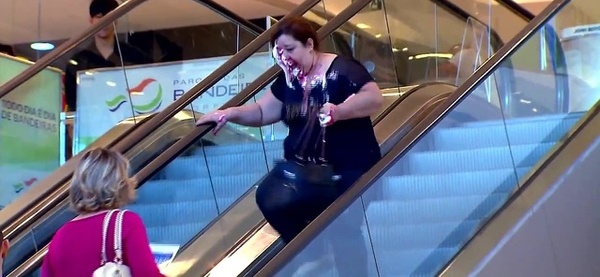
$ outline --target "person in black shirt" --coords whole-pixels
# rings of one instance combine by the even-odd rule
[[[77,77],[77,71],[89,69],[133,65],[151,63],[151,59],[138,49],[126,43],[120,42],[116,44],[116,31],[113,23],[95,34],[93,43],[88,48],[76,53],[68,64],[65,73],[65,97],[69,111],[75,111],[77,100],[77,85],[76,81]],[[120,5],[114,0],[93,0],[89,7],[90,23],[95,24],[104,16],[118,7]]]
[[[307,20],[299,17],[280,21],[271,40],[276,60],[283,70],[264,96],[255,103],[208,113],[196,121],[197,125],[216,122],[215,133],[227,122],[256,127],[275,123],[281,120],[288,126],[289,132],[284,141],[284,155],[286,160],[300,163],[317,162],[322,158],[341,176],[336,193],[321,187],[290,188],[283,185],[259,185],[256,195],[258,205],[270,225],[279,232],[283,241],[289,242],[379,160],[381,156],[379,145],[376,139],[370,118],[383,105],[383,97],[379,88],[365,68],[353,58],[320,52],[316,33]],[[367,276],[367,253],[360,227],[362,222],[362,210],[349,217],[351,222],[343,222],[343,232],[330,239],[335,254],[334,258],[340,276]],[[321,146],[322,127],[325,127],[326,147]]]

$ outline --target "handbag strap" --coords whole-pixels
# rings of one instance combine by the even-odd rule
[[[118,264],[122,264],[123,259],[122,258],[122,225],[123,217],[126,211],[127,210],[125,210],[118,212],[115,224],[114,240],[115,252],[115,258],[114,262]]]
[[[105,216],[103,221],[102,238],[101,259],[101,266],[105,264],[106,264],[107,260],[106,248],[106,244],[108,233],[108,228],[112,214],[117,210],[112,210],[107,212]]]
[[[122,223],[124,214],[127,210],[120,211],[118,210],[112,210],[107,212],[104,218],[103,223],[103,231],[101,257],[101,266],[107,263],[108,260],[106,251],[107,247],[108,226],[113,213],[118,212],[115,222],[114,233],[114,245],[115,257],[114,262],[122,265]]]

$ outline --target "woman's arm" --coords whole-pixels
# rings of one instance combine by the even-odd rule
[[[159,270],[149,246],[149,241],[147,236],[146,229],[141,218],[136,214],[132,212],[125,212],[123,219],[123,229],[127,228],[127,234],[123,233],[123,258],[124,262],[130,269],[133,276],[144,276],[153,277],[164,276]]]
[[[274,123],[280,120],[281,116],[282,102],[277,99],[269,89],[256,103],[249,104],[242,106],[226,109],[229,114],[227,114],[227,120],[234,123],[247,126],[258,127]]]
[[[282,102],[275,97],[270,89],[255,103],[247,104],[242,106],[229,108],[224,110],[219,110],[208,113],[201,117],[196,123],[196,125],[200,125],[211,122],[218,123],[213,132],[216,134],[227,122],[231,122],[245,126],[258,127],[274,123],[280,120],[281,116],[281,110],[283,106]]]
[[[378,86],[375,82],[368,82],[355,94],[351,95],[348,99],[339,105],[327,104],[321,109],[321,112],[332,115],[334,120],[335,121],[351,119],[355,118],[368,117],[370,116],[379,110],[383,104],[383,96]]]

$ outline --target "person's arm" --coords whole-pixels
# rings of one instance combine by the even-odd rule
[[[369,82],[362,87],[357,93],[352,95],[344,102],[334,107],[333,108],[334,117],[336,121],[356,118],[369,117],[379,110],[383,104],[383,96],[379,88],[375,82]]]
[[[215,135],[227,122],[231,122],[242,125],[253,127],[258,127],[274,123],[280,120],[283,104],[273,93],[271,88],[255,103],[252,103],[237,107],[234,107],[223,110],[219,110],[208,113],[201,117],[196,123],[197,126],[211,122],[218,124],[213,131]]]
[[[149,240],[147,236],[145,225],[143,223],[141,218],[135,213],[129,211],[124,214],[123,221],[123,230],[128,229],[128,233],[123,233],[123,258],[124,262],[130,269],[133,276],[146,276],[150,277],[159,276],[164,276],[159,270],[158,266],[155,261],[149,246]]]
[[[358,118],[368,117],[379,111],[383,103],[383,96],[378,86],[372,77],[364,67],[364,66],[357,61],[352,59],[347,60],[342,60],[342,64],[336,65],[339,69],[340,75],[344,75],[342,81],[346,84],[340,86],[340,94],[343,98],[343,102],[336,105],[331,103],[324,104],[320,112],[329,116],[330,120],[326,120],[321,124],[330,125],[337,121]]]
[[[245,126],[258,127],[274,123],[280,120],[282,106],[282,102],[277,99],[269,89],[257,102],[237,107],[230,108],[225,110],[227,119],[228,121]]]

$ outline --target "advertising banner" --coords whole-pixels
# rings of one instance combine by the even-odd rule
[[[77,153],[109,130],[122,120],[139,115],[159,112],[179,98],[228,60],[230,56],[202,59],[171,63],[167,63],[119,68],[108,68],[78,72],[76,130],[76,135],[73,152]],[[199,98],[193,102],[192,107],[195,112],[204,113],[211,111],[221,106],[237,94],[274,64],[269,53],[257,53],[245,61],[235,70],[226,76]]]
[[[0,209],[33,186],[40,180],[59,167],[60,156],[59,141],[59,114],[61,110],[61,90],[62,74],[59,70],[48,68],[43,70],[1,99],[0,112],[0,177]],[[0,54],[0,83],[5,83],[32,64],[10,56]]]

